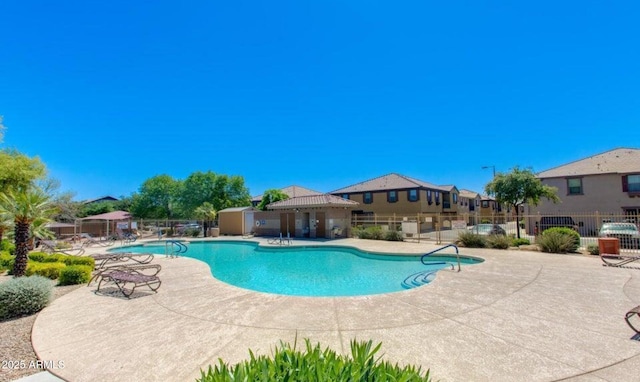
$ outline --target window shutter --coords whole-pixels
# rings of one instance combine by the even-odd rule
[[[622,176],[622,191],[624,192],[628,192],[628,176],[626,175],[624,176]]]

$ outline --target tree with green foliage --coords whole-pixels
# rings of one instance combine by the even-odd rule
[[[49,195],[38,188],[32,187],[24,191],[17,192],[9,190],[0,194],[0,211],[5,214],[10,214],[14,218],[15,241],[15,253],[16,257],[13,270],[14,277],[20,277],[24,275],[26,270],[29,248],[31,226],[36,221],[42,222],[51,216],[56,212]]]
[[[538,204],[543,197],[555,203],[559,201],[557,194],[557,188],[545,185],[540,181],[530,169],[520,169],[516,166],[509,174],[498,173],[492,181],[485,186],[485,192],[489,195],[495,197],[497,203],[509,205],[515,209],[516,215],[516,222],[519,222],[519,207],[526,203],[534,206]],[[517,237],[520,238],[520,225],[516,223],[517,229]]]
[[[132,195],[131,208],[130,213],[137,218],[152,219],[173,219],[176,214],[176,210],[175,206],[178,192],[181,187],[181,181],[175,179],[168,175],[160,175],[147,179],[141,186],[138,193]]]
[[[289,199],[289,196],[280,190],[278,189],[268,189],[263,193],[261,201],[258,205],[257,208],[262,211],[266,210],[268,204],[283,200]]]
[[[204,233],[204,237],[207,237],[207,231],[210,226],[212,221],[214,221],[217,215],[217,212],[211,203],[205,201],[201,206],[197,207],[194,211],[194,216],[202,220],[203,220]]]
[[[38,157],[31,158],[15,150],[0,150],[0,191],[25,191],[34,184],[37,180],[45,179],[46,173],[46,167]]]

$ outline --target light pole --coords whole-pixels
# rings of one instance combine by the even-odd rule
[[[487,169],[492,168],[493,174],[493,178],[495,178],[495,165],[490,165],[492,166],[482,166],[482,169]]]

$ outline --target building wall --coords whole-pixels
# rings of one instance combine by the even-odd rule
[[[594,212],[619,214],[622,213],[624,208],[640,208],[640,197],[632,197],[626,192],[622,192],[622,176],[618,174],[602,174],[582,177],[582,188],[583,194],[579,195],[568,195],[567,177],[542,179],[543,184],[558,188],[557,194],[561,201],[555,204],[543,198],[538,206],[529,206],[529,212],[533,214],[565,214],[579,212]]]
[[[351,224],[351,210],[343,208],[301,208],[295,211],[291,210],[258,211],[254,212],[254,220],[259,223],[254,227],[256,236],[265,236],[278,237],[281,232],[281,226],[280,222],[281,214],[288,213],[293,214],[295,222],[295,231],[292,237],[302,238],[306,237],[311,238],[318,238],[321,234],[317,231],[318,223],[315,222],[319,219],[319,212],[324,213],[324,219],[325,233],[320,238],[333,238],[332,229],[335,227],[341,228],[343,233],[342,236],[346,236]],[[286,232],[282,232],[283,236],[286,236]]]
[[[231,211],[227,212],[219,212],[218,223],[220,235],[240,235],[244,234],[243,219],[243,211]]]
[[[364,193],[357,193],[349,194],[349,199],[360,203],[357,209],[367,212],[384,215],[387,214],[393,214],[400,215],[405,214],[410,215],[420,213],[455,212],[459,209],[457,203],[453,203],[452,197],[450,193],[444,193],[449,195],[450,208],[444,208],[443,203],[444,194],[441,191],[439,206],[435,202],[435,196],[432,196],[432,204],[428,204],[427,194],[427,190],[419,190],[419,201],[408,201],[408,190],[396,190],[398,197],[396,202],[388,202],[388,191],[372,192],[372,203],[368,204],[364,204]],[[339,194],[334,194],[337,196],[343,196]]]

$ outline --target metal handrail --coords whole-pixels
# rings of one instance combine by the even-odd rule
[[[447,244],[447,245],[427,253],[421,256],[421,262],[426,265],[428,264],[424,262],[424,258],[433,254],[449,247],[451,247],[455,248],[456,255],[458,264],[458,268],[457,272],[461,272],[461,266],[458,247],[456,245],[452,244]]]
[[[171,250],[168,254],[169,257],[177,257],[177,254],[184,253],[188,250],[188,247],[184,244],[183,243],[176,240],[166,240],[165,243],[165,254],[168,252],[166,247],[170,244],[171,244]],[[177,250],[174,250],[174,246],[177,247]]]

